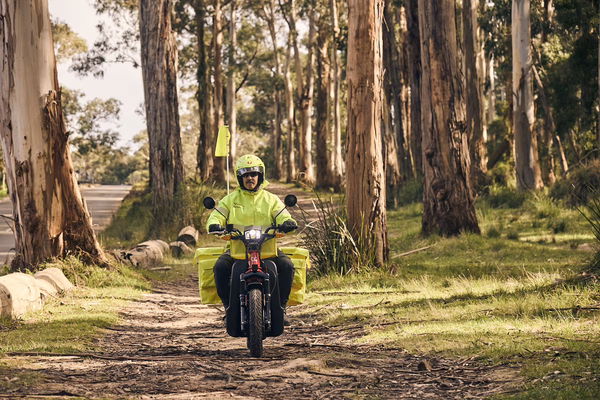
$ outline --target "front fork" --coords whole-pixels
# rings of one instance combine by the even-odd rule
[[[263,301],[262,307],[265,327],[265,334],[271,330],[271,299],[270,280],[268,272],[264,272],[264,263],[261,261],[258,253],[250,253],[248,259],[248,271],[240,276],[240,325],[242,333],[247,336],[248,334],[248,291],[252,288],[257,287],[261,288]]]

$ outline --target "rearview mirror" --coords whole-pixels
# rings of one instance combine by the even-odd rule
[[[203,200],[203,204],[206,209],[213,209],[215,206],[215,202],[213,198],[211,197],[205,197]]]
[[[295,195],[291,194],[290,194],[285,197],[284,202],[287,207],[294,207],[297,203],[297,198]]]

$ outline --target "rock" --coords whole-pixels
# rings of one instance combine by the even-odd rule
[[[57,292],[66,292],[74,288],[74,286],[66,277],[60,268],[52,267],[53,268],[48,268],[38,272],[33,276],[39,280],[44,280],[48,282],[56,288]]]
[[[30,275],[22,273],[13,273],[0,277],[0,315],[15,318],[19,317],[30,311],[40,310],[42,307],[42,297],[38,286],[34,277]]]
[[[193,226],[187,226],[179,231],[176,241],[180,241],[185,243],[186,245],[191,247],[195,247],[198,241],[199,233]]]

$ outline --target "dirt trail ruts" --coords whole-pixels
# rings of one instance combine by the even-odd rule
[[[355,339],[363,333],[363,326],[356,324],[328,328],[319,322],[319,316],[304,306],[291,307],[290,312],[292,324],[280,338],[268,338],[265,342],[265,357],[260,359],[250,358],[244,338],[229,338],[224,331],[221,308],[199,304],[196,275],[183,281],[157,284],[154,291],[131,303],[122,311],[123,323],[106,331],[96,342],[97,352],[84,354],[19,356],[14,358],[25,361],[22,368],[40,374],[41,380],[28,385],[14,386],[12,393],[0,394],[0,398],[33,398],[186,399],[343,399],[347,398],[416,399],[466,399],[481,398],[512,389],[517,379],[515,370],[508,367],[487,367],[469,360],[452,360],[411,355],[401,349],[354,344]]]
[[[265,342],[265,358],[250,359],[244,339],[229,338],[223,329],[222,312],[216,308],[199,304],[195,276],[185,281],[159,285],[153,292],[130,304],[123,312],[123,324],[108,331],[95,345],[102,351],[87,354],[63,356],[37,356],[17,357],[27,362],[28,368],[44,377],[37,385],[17,388],[7,395],[12,398],[55,397],[167,399],[278,399],[291,398],[314,399],[371,398],[396,399],[460,399],[483,398],[510,388],[514,382],[514,371],[507,368],[490,368],[463,361],[425,358],[409,354],[400,349],[357,345],[352,342],[363,331],[360,326],[329,328],[321,325],[301,306],[291,309],[292,326],[279,338],[268,338]]]

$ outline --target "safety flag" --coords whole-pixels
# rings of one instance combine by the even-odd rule
[[[229,127],[225,125],[219,128],[217,140],[215,153],[215,157],[229,157],[229,152],[230,134]]]

